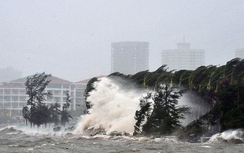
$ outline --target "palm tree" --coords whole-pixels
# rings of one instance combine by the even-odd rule
[[[193,72],[194,71],[186,70],[187,71],[183,72],[181,76],[179,81],[179,85],[180,87],[184,87],[188,89],[189,89],[190,84],[189,80],[191,79],[189,79],[191,75]]]
[[[201,81],[207,77],[207,75],[206,70],[207,72],[208,68],[204,66],[201,66],[199,67],[190,75],[189,80],[189,88],[192,90],[199,91],[201,82],[203,82]]]
[[[188,70],[178,70],[180,71],[176,71],[173,75],[172,80],[172,84],[176,85],[176,86],[180,87],[180,82],[181,76]]]
[[[133,83],[134,82],[141,87],[143,87],[144,78],[151,72],[148,72],[148,70],[145,71],[142,71],[135,74],[131,76],[130,75],[130,79]]]
[[[169,80],[169,77],[164,77],[172,73],[172,71],[168,71],[167,65],[162,65],[162,66],[157,69],[157,70],[146,75],[144,79],[144,83],[143,84],[145,88],[147,88],[156,89],[157,85],[163,80],[163,83],[165,80],[165,82],[169,81],[170,83],[171,79],[171,77]]]
[[[235,66],[240,62],[240,58],[235,58],[227,62],[224,69],[223,74],[219,80],[217,86],[216,90],[218,91],[215,91],[219,93],[225,90],[230,86],[231,82],[234,82],[230,79],[232,78],[232,73]]]

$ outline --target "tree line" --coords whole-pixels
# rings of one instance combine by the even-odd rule
[[[176,102],[182,94],[181,88],[185,91],[192,91],[207,101],[211,106],[211,110],[189,125],[188,127],[192,127],[192,125],[203,126],[203,124],[213,125],[217,124],[221,125],[221,131],[233,128],[244,128],[244,59],[234,58],[226,63],[225,65],[220,66],[212,65],[199,67],[194,70],[190,70],[168,71],[167,65],[163,65],[153,72],[146,71],[142,71],[132,75],[127,75],[117,72],[111,74],[106,77],[114,78],[119,77],[134,83],[129,83],[128,86],[132,88],[135,87],[156,91],[153,93],[147,93],[149,94],[140,100],[140,109],[135,112],[136,125],[135,126],[135,133],[137,133],[141,130],[148,133],[157,131],[163,133],[170,133],[177,127],[179,119],[183,117],[182,114],[189,112],[189,108],[185,107],[179,108],[176,109],[177,103],[171,103],[172,106],[163,106],[163,104],[171,99],[165,99],[165,95],[169,96],[173,93],[176,94],[173,101]],[[93,83],[97,81],[97,78],[93,78],[88,82],[84,97],[89,97],[89,92],[93,90]],[[172,120],[172,112],[176,112],[175,119],[176,119],[174,123],[170,123]],[[91,106],[91,102],[86,101],[87,106]],[[174,111],[165,110],[169,108],[174,108]],[[164,94],[168,90],[172,91],[168,94]],[[149,102],[149,99],[153,99],[154,103]],[[170,88],[177,88],[178,92]],[[159,116],[155,115],[155,112],[158,112]],[[197,103],[200,101],[196,100],[193,102]],[[169,127],[164,127],[166,125]]]

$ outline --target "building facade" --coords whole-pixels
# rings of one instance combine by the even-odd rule
[[[236,49],[235,52],[235,57],[242,58],[243,60],[244,56],[244,48],[239,48],[241,49]]]
[[[149,43],[147,42],[116,42],[111,44],[111,72],[118,72],[126,74],[134,74],[140,71],[147,70],[149,69]]]
[[[166,64],[170,71],[171,70],[184,70],[182,69],[189,70],[194,70],[200,66],[203,66],[205,63],[205,51],[200,49],[190,49],[190,44],[188,43],[178,43],[177,45],[177,49],[169,50],[163,50],[162,53],[162,64]]]
[[[74,83],[57,77],[51,76],[51,81],[48,85],[45,90],[45,92],[49,92],[52,93],[52,97],[47,97],[47,99],[44,103],[48,104],[48,105],[56,103],[56,102],[60,104],[60,110],[62,107],[64,103],[65,105],[66,101],[66,97],[67,99],[66,93],[69,92],[71,101],[71,110],[81,110],[85,111],[86,107],[84,96],[83,97],[86,86],[86,85],[89,80],[90,79],[88,79]],[[25,83],[27,79],[27,77],[8,82],[0,85],[0,111],[2,110],[6,110],[9,112],[11,112],[12,116],[21,116],[23,107],[26,106],[29,95],[26,94],[26,88]]]

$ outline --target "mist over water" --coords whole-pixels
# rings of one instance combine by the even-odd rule
[[[135,121],[134,116],[137,109],[138,111],[139,107],[140,98],[148,92],[147,90],[137,89],[136,88],[130,89],[112,79],[107,78],[103,78],[94,84],[95,90],[91,91],[88,100],[94,106],[89,110],[89,114],[83,115],[80,122],[78,123],[74,133],[81,133],[95,131],[100,132],[98,131],[103,131],[107,134],[115,131],[120,132],[126,132],[132,134],[134,130]],[[182,97],[179,101],[179,105],[186,105],[192,108],[192,112],[198,114],[193,114],[187,115],[185,120],[181,121],[183,125],[186,125],[201,115],[205,114],[209,109],[208,107],[201,107],[205,104],[194,104],[192,101],[194,96],[190,93],[186,94],[188,95]]]
[[[185,126],[195,120],[209,112],[211,108],[211,104],[195,93],[190,91],[187,91],[179,100],[179,105],[185,105],[191,108],[190,113],[185,115],[185,119],[181,121],[182,125]]]

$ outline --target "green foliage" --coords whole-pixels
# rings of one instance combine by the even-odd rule
[[[149,117],[151,110],[151,104],[150,100],[152,96],[152,93],[148,93],[146,96],[140,99],[140,107],[141,109],[136,111],[135,115],[135,119],[137,122],[135,123],[134,130],[134,135],[135,135],[141,132],[141,126],[144,122],[147,117]]]
[[[26,88],[26,92],[29,96],[29,98],[27,101],[27,106],[23,107],[22,112],[23,117],[26,119],[26,123],[27,125],[27,120],[32,124],[39,126],[43,124],[52,123],[53,123],[57,125],[61,122],[62,125],[66,125],[64,124],[69,121],[68,118],[70,117],[72,118],[67,111],[70,106],[70,97],[68,91],[66,95],[67,97],[66,104],[63,105],[63,111],[59,110],[60,106],[57,102],[49,107],[43,102],[46,101],[46,96],[51,96],[51,93],[44,93],[45,89],[51,80],[50,78],[51,76],[50,74],[48,75],[44,73],[40,73],[42,74],[36,74],[30,77],[28,77],[26,83],[25,82]],[[29,108],[28,106],[30,106],[30,110]],[[61,120],[60,118],[61,115]]]
[[[200,95],[204,96],[204,99],[208,99],[212,107],[212,110],[204,116],[203,116],[207,122],[212,125],[214,123],[218,124],[218,121],[221,120],[220,125],[225,129],[231,127],[232,121],[227,118],[226,114],[235,109],[239,108],[239,106],[244,104],[244,59],[234,58],[226,63],[226,65],[220,66],[199,66],[196,70],[192,71],[186,70],[181,70],[173,72],[168,72],[165,65],[164,65],[155,71],[147,73],[144,78],[143,86],[147,88],[154,89],[160,83],[169,83],[169,80],[171,80],[170,84],[174,85],[198,92]],[[146,126],[145,124],[144,126],[146,130],[148,125],[149,128],[149,120]],[[238,124],[234,127],[240,126],[239,128],[243,128]],[[198,103],[198,100],[195,100],[195,103]]]
[[[225,114],[221,117],[220,121],[222,126],[222,130],[232,129],[243,128],[244,126],[244,105],[239,105],[238,107],[230,110]]]
[[[35,76],[28,77],[26,83],[25,82],[26,90],[26,94],[30,95],[29,96],[29,100],[27,101],[27,105],[33,105],[31,106],[37,105],[41,105],[44,100],[46,100],[45,97],[46,96],[51,96],[51,93],[45,93],[44,91],[46,87],[49,83],[52,80],[50,79],[51,75],[50,74],[48,75],[43,72],[44,73],[38,74],[33,75]]]
[[[244,59],[243,59],[239,61],[233,68],[231,75],[231,84],[238,84],[242,82],[244,78]]]
[[[186,71],[183,73],[182,74],[179,81],[179,87],[182,87],[189,88],[189,78],[192,73],[192,71]],[[174,85],[174,82],[173,83]]]
[[[50,111],[49,113],[48,108],[43,102],[47,99],[44,97],[51,96],[51,93],[44,93],[45,89],[51,80],[50,78],[51,76],[50,74],[48,75],[43,72],[43,73],[33,75],[33,76],[27,78],[27,80],[25,84],[26,86],[26,92],[29,96],[29,98],[27,101],[27,105],[30,105],[31,107],[29,112],[28,107],[24,107],[22,111],[23,115],[23,116],[27,121],[28,119],[30,123],[39,126],[42,124],[46,124],[49,120]]]
[[[194,90],[199,91],[201,83],[207,76],[208,74],[205,72],[209,69],[207,67],[203,66],[202,66],[198,68],[190,75],[189,80],[189,86],[191,90]]]
[[[216,72],[214,71],[218,68],[215,66],[208,66],[204,72],[201,77],[202,77],[200,80],[198,92],[201,93],[206,93],[204,92],[208,91],[208,88],[207,90],[209,82],[209,81],[211,77],[213,72]]]
[[[30,116],[29,121],[35,125],[40,126],[42,124],[48,123],[49,115],[51,114],[49,114],[50,112],[48,111],[48,107],[44,105],[39,105],[37,106],[32,106],[31,108],[31,112]]]
[[[137,120],[135,127],[135,132],[139,132],[138,130],[139,126],[142,126],[142,132],[149,133],[169,134],[181,126],[180,124],[180,120],[183,119],[185,114],[188,113],[190,108],[185,106],[178,106],[178,99],[182,96],[183,92],[182,90],[178,91],[177,92],[175,87],[170,87],[170,86],[166,84],[167,85],[159,85],[157,88],[156,93],[151,93],[142,99],[140,105],[141,109],[138,111],[136,113],[135,119]],[[142,121],[144,121],[144,120],[146,116],[146,120],[145,124],[141,125]],[[152,106],[151,108],[151,103],[149,101],[150,97],[152,100]]]
[[[151,73],[148,73],[144,78],[143,86],[146,88],[149,88],[154,90],[155,89],[156,89],[159,84],[163,81],[165,83],[170,83],[172,78],[172,71],[168,71],[166,67],[166,65],[163,65],[160,67],[155,71]]]
[[[49,109],[50,116],[49,117],[49,123],[55,123],[53,124],[58,125],[60,122],[59,115],[60,117],[61,112],[60,108],[59,110],[60,106],[57,102],[53,104],[52,103]]]
[[[203,98],[208,100],[212,108],[211,113],[207,113],[204,117],[209,119],[204,120],[210,122],[210,124],[218,122],[220,119],[224,120],[226,113],[232,110],[237,108],[244,103],[244,59],[234,58],[226,63],[225,65],[219,66],[201,66],[194,70],[190,70],[168,71],[167,65],[163,65],[153,72],[143,71],[137,73],[133,75],[125,75],[121,73],[117,72],[111,74],[110,77],[119,77],[124,79],[129,80],[136,84],[140,87],[146,88],[152,90],[156,90],[161,83],[166,84],[174,85],[178,87],[193,91],[199,93]],[[150,122],[150,117],[144,116],[145,119],[143,119],[143,113],[138,111],[136,116],[138,122],[137,124],[141,126],[136,132],[138,132],[144,128],[144,131],[148,129],[152,129],[152,125],[156,125],[152,119]],[[94,78],[89,81],[86,91],[86,95],[93,90],[92,83],[98,81]],[[152,114],[156,113],[166,114],[161,110],[154,110],[154,113],[151,109]],[[230,127],[226,126],[228,121],[224,122],[220,122],[220,125],[225,124],[223,127]],[[199,99],[194,99],[195,104],[199,102]],[[151,102],[150,108],[152,109],[155,106]],[[142,125],[145,121],[149,122],[142,127]],[[129,90],[134,85],[128,85]],[[154,98],[154,94],[152,94],[152,99]],[[165,117],[165,123],[168,118]],[[138,121],[140,117],[143,120]],[[162,120],[160,117],[158,120]],[[155,105],[156,109],[157,105]]]
[[[232,86],[233,87],[230,87],[224,91],[219,94],[219,98],[221,99],[221,108],[222,114],[224,114],[228,112],[228,111],[237,107],[237,89]]]
[[[219,103],[215,105],[214,106],[214,107],[207,113],[198,119],[201,120],[203,122],[204,122],[208,125],[214,125],[218,124],[220,116],[221,116],[221,104]]]
[[[188,71],[186,70],[178,70],[180,71],[176,71],[173,76],[172,79],[172,81],[175,85],[180,86],[181,78],[184,73]]]
[[[147,69],[146,71],[142,71],[135,74],[131,76],[130,75],[130,79],[133,83],[134,81],[138,86],[143,87],[144,79],[149,73]]]
[[[217,89],[217,85],[219,81],[219,80],[223,74],[224,70],[225,67],[223,66],[219,67],[215,67],[217,68],[215,70],[211,72],[208,82],[207,87],[207,91],[209,91],[211,93],[216,93]]]

